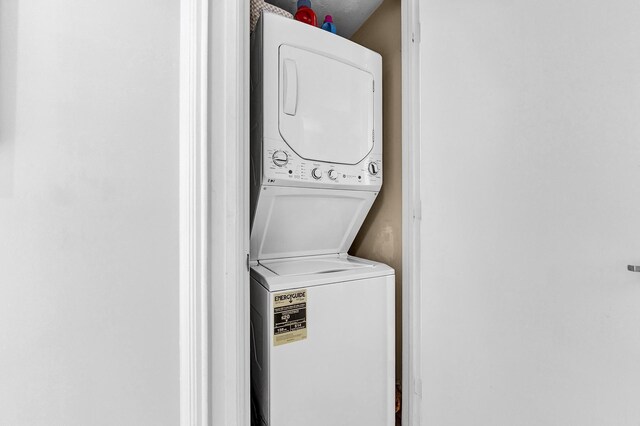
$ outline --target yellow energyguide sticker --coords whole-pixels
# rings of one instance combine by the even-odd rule
[[[274,346],[278,346],[306,339],[307,337],[307,289],[299,289],[293,291],[277,293],[273,296],[274,329],[273,342]]]

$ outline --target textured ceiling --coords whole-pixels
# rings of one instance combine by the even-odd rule
[[[328,14],[333,16],[333,20],[337,28],[337,33],[343,37],[350,38],[360,27],[375,10],[379,7],[383,0],[311,0],[312,8],[315,12],[318,18],[318,24],[321,25],[324,20],[324,16]],[[297,0],[265,0],[268,2],[292,13],[295,15]]]

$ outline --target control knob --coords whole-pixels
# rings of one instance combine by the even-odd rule
[[[311,173],[313,178],[317,180],[321,179],[322,177],[322,173],[318,168],[314,168]]]
[[[276,166],[281,167],[285,166],[288,162],[288,156],[286,152],[278,150],[279,151],[275,151],[272,157],[273,162]]]
[[[368,170],[371,175],[376,175],[378,174],[380,169],[379,168],[378,164],[374,162],[370,162],[368,166]]]
[[[338,174],[335,170],[331,169],[330,171],[329,169],[328,175],[331,180],[336,180],[338,176]]]

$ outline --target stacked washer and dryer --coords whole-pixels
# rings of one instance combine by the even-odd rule
[[[251,39],[251,376],[254,417],[258,425],[279,426],[389,426],[394,424],[395,325],[394,270],[387,265],[350,256],[347,252],[382,186],[382,72],[380,55],[341,37],[299,22],[264,12]]]

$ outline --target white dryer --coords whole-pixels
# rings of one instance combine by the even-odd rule
[[[394,270],[386,265],[346,255],[382,185],[382,75],[380,55],[341,37],[308,25],[272,14],[263,13],[251,41],[251,304],[252,390],[258,424],[273,426],[318,426],[335,425],[390,426],[394,424],[395,325],[394,304]]]

